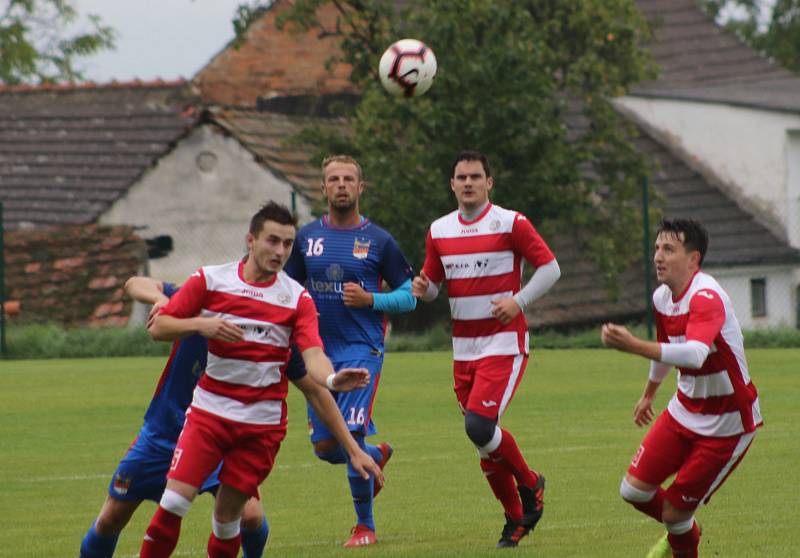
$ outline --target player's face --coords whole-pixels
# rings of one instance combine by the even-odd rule
[[[683,233],[674,234],[668,231],[663,231],[658,235],[655,244],[654,262],[658,281],[667,285],[675,294],[679,294],[699,266],[699,251],[687,251],[683,243]]]
[[[248,233],[247,242],[249,253],[249,258],[256,267],[258,274],[265,279],[270,277],[280,271],[290,256],[296,233],[295,226],[280,224],[274,221],[266,220],[257,236]]]
[[[358,208],[358,201],[363,189],[363,183],[360,178],[358,169],[353,163],[339,162],[332,162],[324,169],[323,191],[328,201],[329,207],[340,212],[345,212]]]
[[[460,208],[469,211],[476,209],[482,205],[488,200],[489,192],[493,186],[493,179],[486,176],[482,163],[476,160],[471,161],[459,161],[456,166],[454,171],[454,175],[451,179],[451,188],[455,194]]]

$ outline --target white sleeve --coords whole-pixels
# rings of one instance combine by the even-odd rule
[[[555,259],[536,269],[533,275],[526,285],[517,293],[513,297],[515,301],[523,311],[530,304],[542,296],[554,285],[561,275],[560,268],[556,260]]]
[[[655,361],[651,361],[649,376],[649,380],[661,384],[673,366],[662,362]]]
[[[429,281],[428,287],[426,291],[422,297],[422,301],[429,302],[433,300],[438,296],[439,292],[439,285],[433,281]]]
[[[690,340],[683,343],[661,343],[661,362],[667,364],[692,369],[697,369],[701,368],[709,353],[710,347],[700,341]]]

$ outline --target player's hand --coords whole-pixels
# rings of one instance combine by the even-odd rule
[[[633,419],[636,425],[640,427],[647,425],[651,422],[654,416],[654,412],[652,406],[653,398],[643,395],[634,407]]]
[[[507,297],[505,298],[498,298],[491,300],[493,306],[492,315],[502,323],[505,325],[511,322],[522,310],[512,297]]]
[[[370,384],[370,374],[368,369],[364,368],[344,368],[336,372],[333,382],[335,391],[340,392],[344,392],[351,391],[365,387]]]
[[[426,275],[424,271],[421,271],[419,276],[415,277],[412,281],[412,295],[417,298],[421,299],[426,293],[430,285],[430,279]]]
[[[350,463],[362,478],[368,479],[370,474],[374,476],[374,482],[381,487],[384,485],[384,478],[382,470],[372,458],[362,450],[358,448],[355,454],[350,456],[351,460]]]
[[[165,297],[158,301],[153,304],[148,315],[147,322],[147,328],[149,329],[159,311],[163,307],[169,302],[169,298]]]
[[[221,318],[200,318],[199,321],[198,333],[204,337],[217,340],[229,342],[238,342],[244,340],[244,333],[242,329],[231,322]]]
[[[610,323],[605,323],[601,329],[601,341],[606,347],[624,350],[628,348],[634,338],[632,334],[623,326]]]
[[[359,308],[371,307],[373,303],[373,298],[372,293],[365,291],[359,284],[352,282],[348,282],[343,285],[343,301],[345,306]]]

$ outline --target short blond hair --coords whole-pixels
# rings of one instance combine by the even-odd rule
[[[325,170],[331,163],[341,163],[352,164],[357,168],[359,181],[363,181],[363,173],[360,164],[352,157],[348,155],[332,155],[324,158],[321,167],[323,174],[323,184],[324,182]]]

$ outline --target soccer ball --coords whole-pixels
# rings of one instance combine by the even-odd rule
[[[379,67],[380,80],[384,88],[391,94],[409,97],[419,96],[423,94],[431,87],[437,71],[437,62],[433,51],[421,41],[414,39],[403,39],[394,43],[385,51],[380,60]]]

